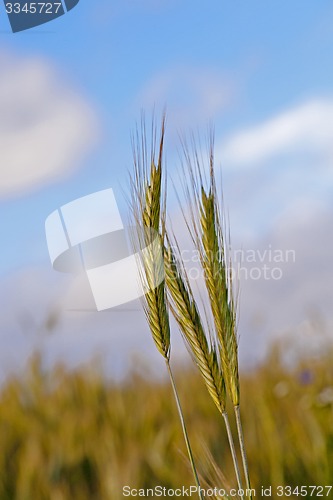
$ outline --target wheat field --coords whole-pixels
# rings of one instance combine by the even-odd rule
[[[0,402],[0,461],[0,498],[4,500],[57,500],[72,499],[117,500],[123,498],[122,489],[126,485],[139,488],[160,485],[171,487],[194,484],[168,379],[156,382],[149,374],[149,370],[131,374],[121,383],[107,381],[95,370],[84,369],[70,373],[60,366],[49,372],[42,371],[40,359],[37,355],[32,361],[24,377],[10,379],[1,387]],[[284,365],[283,358],[286,346],[276,345],[265,362],[255,370],[241,375],[244,430],[253,487],[285,485],[328,485],[333,483],[333,378],[332,351],[327,350],[321,358],[302,359],[291,368]],[[203,380],[193,367],[176,367],[175,376],[197,465],[202,481],[218,486],[235,476],[223,425],[213,402],[208,398]],[[211,457],[223,474],[214,474]],[[207,455],[208,447],[212,456]]]

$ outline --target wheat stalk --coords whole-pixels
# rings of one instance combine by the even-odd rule
[[[242,485],[236,452],[226,409],[226,403],[225,384],[222,371],[218,362],[218,358],[215,344],[211,336],[209,340],[206,335],[200,315],[182,259],[180,257],[176,258],[175,253],[172,247],[169,243],[165,253],[165,261],[166,281],[171,299],[171,309],[176,320],[189,351],[203,378],[209,393],[218,409],[223,417],[225,424],[236,476],[239,489],[242,489]]]
[[[134,152],[135,176],[131,181],[132,189],[132,209],[137,227],[139,228],[138,237],[140,247],[145,249],[141,254],[142,258],[141,277],[145,292],[143,300],[143,306],[147,320],[153,339],[158,350],[165,360],[181,424],[185,442],[194,478],[198,491],[199,498],[203,500],[199,479],[178,393],[170,363],[170,334],[169,311],[164,274],[164,257],[163,259],[165,232],[165,199],[162,194],[162,167],[165,127],[165,119],[163,117],[160,136],[158,160],[155,161],[155,149],[153,145],[149,158],[150,168],[147,168],[148,158],[146,136],[144,122],[142,122],[142,130],[141,139],[136,141],[137,147]],[[156,138],[154,133],[153,144]]]
[[[203,164],[193,141],[193,155],[184,140],[183,145],[183,150],[187,168],[184,172],[186,180],[184,184],[186,197],[190,208],[190,217],[185,216],[186,223],[193,241],[199,253],[201,265],[204,273],[205,284],[209,299],[210,306],[214,323],[221,366],[225,382],[226,389],[234,408],[243,466],[249,498],[252,498],[251,491],[249,473],[239,408],[240,404],[240,391],[238,357],[238,344],[236,322],[236,307],[233,293],[232,268],[230,260],[228,261],[228,252],[225,235],[225,218],[221,216],[222,212],[219,205],[215,179],[214,166],[213,140],[211,135],[209,150],[209,175],[208,188],[205,188],[203,180]],[[231,434],[229,423],[223,414],[228,435]],[[237,476],[237,464],[235,468]]]
[[[249,498],[252,498],[247,459],[240,415],[240,390],[238,360],[238,343],[236,329],[236,316],[232,285],[232,270],[226,259],[226,250],[217,196],[215,182],[213,154],[210,158],[210,184],[208,193],[202,188],[201,204],[200,209],[201,216],[200,220],[202,235],[202,261],[206,283],[216,330],[219,342],[221,361],[226,380],[226,385],[235,413],[243,466]]]

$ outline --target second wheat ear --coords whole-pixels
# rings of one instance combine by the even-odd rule
[[[208,391],[224,420],[233,461],[239,491],[242,489],[242,484],[237,457],[226,408],[226,394],[224,376],[219,361],[219,356],[217,347],[213,339],[206,335],[205,330],[191,287],[184,265],[180,258],[176,258],[172,246],[169,245],[165,254],[166,268],[166,279],[169,292],[171,299],[172,311],[192,358],[199,369],[205,383]]]
[[[217,350],[221,375],[224,381],[227,395],[230,399],[234,408],[237,430],[248,497],[252,499],[252,493],[240,413],[240,383],[239,378],[236,309],[233,286],[232,267],[228,255],[225,218],[221,206],[216,186],[214,163],[214,142],[211,136],[209,152],[208,169],[201,159],[195,144],[191,152],[184,141],[183,146],[185,165],[183,170],[185,178],[184,189],[185,187],[186,200],[190,209],[190,217],[183,212],[187,228],[198,252],[214,325],[214,340]],[[240,475],[232,437],[226,412],[222,413],[225,422],[239,488],[242,489]],[[209,170],[208,187],[204,184],[205,170]]]

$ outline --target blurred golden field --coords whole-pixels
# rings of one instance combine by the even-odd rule
[[[168,381],[158,380],[147,372],[134,373],[121,383],[106,381],[95,370],[87,369],[71,372],[60,366],[49,372],[42,371],[40,358],[36,355],[24,377],[10,379],[1,387],[0,406],[0,496],[1,500],[121,499],[123,486],[128,485],[134,488],[146,488],[160,485],[173,488],[194,483],[187,459],[180,426]],[[282,360],[286,351],[284,345],[276,345],[264,363],[250,373],[243,373],[241,386],[242,412],[252,482],[254,487],[284,485],[333,485],[333,351],[328,349],[319,357],[310,356],[286,365]],[[234,475],[224,428],[215,407],[194,367],[178,368],[175,372],[190,436],[203,483],[221,487],[234,486]],[[224,474],[216,474],[215,464]]]

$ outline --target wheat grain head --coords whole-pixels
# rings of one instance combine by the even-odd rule
[[[187,202],[190,209],[190,215],[185,217],[187,226],[193,241],[199,253],[202,268],[204,273],[205,283],[214,322],[220,359],[227,391],[234,406],[238,405],[240,395],[238,361],[238,349],[236,315],[236,307],[233,293],[232,272],[231,262],[228,260],[225,218],[221,209],[215,181],[214,162],[214,143],[211,135],[209,147],[209,172],[208,187],[204,187],[206,183],[204,177],[205,168],[202,158],[199,154],[194,139],[192,143],[192,152],[185,141],[183,141],[183,149],[185,161],[184,174],[185,181],[184,185]]]
[[[156,347],[167,361],[170,357],[170,330],[167,297],[165,286],[163,253],[164,249],[163,241],[165,232],[165,197],[162,184],[162,170],[165,124],[165,118],[163,117],[159,141],[159,147],[157,159],[155,154],[156,130],[153,123],[150,155],[148,149],[145,125],[142,120],[141,133],[137,132],[133,145],[135,171],[134,176],[131,180],[132,202],[132,210],[138,231],[137,246],[144,250],[141,254],[141,266],[142,280],[146,292],[143,299],[143,307]]]
[[[182,260],[176,258],[175,251],[169,243],[165,253],[165,261],[166,281],[170,297],[170,303],[172,312],[181,332],[190,353],[194,361],[198,367],[203,378],[209,393],[218,409],[222,414],[225,410],[225,386],[223,376],[219,364],[215,344],[207,339],[198,308]]]

